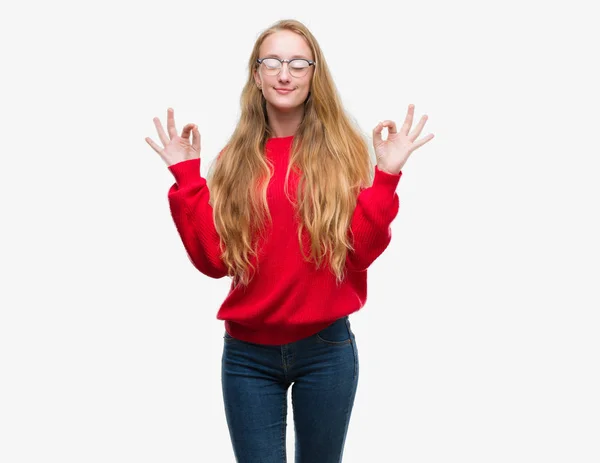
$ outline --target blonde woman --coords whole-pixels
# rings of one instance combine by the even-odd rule
[[[318,42],[304,24],[294,20],[281,20],[261,33],[256,41],[248,63],[248,78],[241,94],[241,116],[236,128],[205,179],[200,174],[200,134],[196,125],[187,124],[178,136],[171,107],[167,113],[167,134],[157,117],[154,121],[163,147],[146,138],[149,145],[161,156],[176,179],[168,193],[171,215],[191,262],[202,273],[213,278],[232,277],[231,290],[216,315],[225,325],[222,361],[222,386],[225,412],[236,461],[244,463],[281,463],[286,461],[287,391],[291,385],[297,463],[340,463],[358,382],[359,364],[356,340],[348,316],[365,305],[367,294],[367,269],[391,242],[391,223],[400,208],[396,189],[409,154],[433,138],[433,133],[417,141],[427,119],[424,115],[411,133],[414,106],[410,104],[403,126],[398,130],[394,121],[384,120],[373,129],[373,145],[377,163],[373,165],[365,138],[345,112]],[[386,140],[381,139],[384,126],[389,132]]]

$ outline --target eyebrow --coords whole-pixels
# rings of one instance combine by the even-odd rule
[[[291,59],[299,58],[309,60],[311,59],[308,58],[304,55],[294,55],[289,58]],[[267,57],[274,57],[281,58],[281,56],[280,55],[271,53],[271,54],[264,55]]]

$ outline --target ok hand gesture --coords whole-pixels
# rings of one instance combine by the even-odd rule
[[[183,129],[180,137],[177,133],[174,118],[174,110],[168,107],[167,120],[168,137],[164,131],[160,121],[156,116],[153,120],[157,129],[159,137],[165,148],[161,147],[148,137],[145,138],[146,142],[159,154],[168,166],[187,160],[196,159],[200,157],[200,134],[196,125],[189,123]],[[192,142],[190,142],[190,132],[192,135]]]
[[[408,134],[413,121],[414,105],[410,104],[404,123],[398,133],[395,122],[390,120],[386,120],[378,124],[373,131],[373,144],[377,160],[377,165],[379,169],[394,174],[398,174],[403,167],[412,152],[435,137],[432,133],[423,138],[415,142],[415,140],[420,134],[427,119],[426,115],[423,116],[411,134]],[[388,127],[388,137],[384,141],[381,134],[384,127]]]

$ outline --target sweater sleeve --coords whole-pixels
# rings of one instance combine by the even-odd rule
[[[210,196],[206,180],[200,175],[200,157],[171,165],[168,168],[174,176],[176,181],[169,189],[168,196],[171,214],[178,232],[192,264],[202,273],[213,278],[221,278],[227,275],[227,268],[220,258],[220,238],[215,228],[212,207],[209,203]]]
[[[348,252],[346,262],[349,269],[355,271],[365,271],[373,262],[387,247],[391,240],[391,223],[397,215],[399,208],[399,198],[395,190],[402,175],[402,170],[397,174],[386,173],[375,166],[375,172],[373,185],[364,189],[359,193],[355,210],[352,217],[350,226],[351,238],[355,250]]]

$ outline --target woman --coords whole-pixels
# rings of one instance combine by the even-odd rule
[[[433,133],[415,142],[424,127],[426,115],[409,135],[415,108],[411,104],[400,132],[392,120],[381,121],[373,130],[373,144],[377,160],[373,167],[365,139],[344,110],[319,45],[309,30],[297,20],[282,20],[263,32],[257,39],[250,57],[248,78],[241,96],[241,116],[237,127],[205,180],[200,173],[200,134],[195,124],[187,124],[178,136],[172,108],[167,113],[168,137],[157,117],[154,121],[164,149],[146,137],[151,147],[163,158],[176,180],[168,194],[172,217],[191,262],[199,271],[212,278],[232,277],[230,292],[216,315],[225,325],[222,371],[223,399],[233,449],[238,462],[285,462],[287,391],[291,385],[295,429],[297,462],[323,463],[341,460],[358,381],[359,364],[356,341],[348,316],[365,305],[367,293],[367,269],[391,241],[391,223],[398,211],[400,201],[395,191],[410,153],[433,138]],[[381,139],[384,126],[389,130],[387,140]]]

